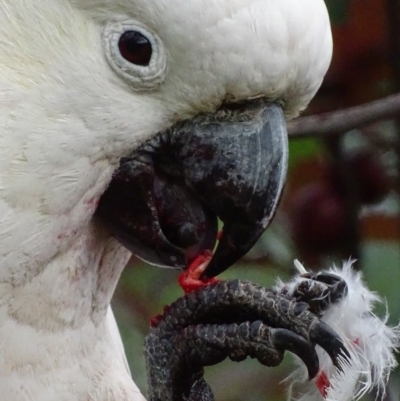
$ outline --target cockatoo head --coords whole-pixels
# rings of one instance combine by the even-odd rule
[[[197,115],[209,117],[218,110],[241,110],[232,123],[239,124],[248,111],[259,118],[256,123],[250,118],[248,130],[258,135],[266,131],[273,139],[275,127],[279,132],[280,144],[285,145],[283,126],[278,108],[288,117],[296,116],[304,109],[319,87],[330,62],[332,47],[328,17],[323,0],[186,0],[36,0],[0,0],[0,126],[0,240],[1,258],[0,281],[15,288],[30,285],[30,293],[14,308],[26,320],[38,319],[31,307],[38,295],[48,303],[66,303],[62,295],[74,282],[74,291],[68,299],[71,312],[56,318],[74,325],[80,319],[75,311],[104,309],[108,304],[119,274],[129,255],[93,217],[98,204],[121,160],[145,142],[184,121],[201,126]],[[279,149],[279,186],[270,197],[262,226],[265,227],[275,207],[285,172],[286,152]],[[181,132],[180,145],[190,138],[192,128]],[[218,116],[216,123],[218,136],[224,124],[223,117]]]

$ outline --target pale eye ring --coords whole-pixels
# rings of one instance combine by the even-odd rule
[[[125,20],[121,21],[110,21],[106,25],[103,32],[103,44],[106,57],[109,64],[113,70],[136,90],[146,90],[157,89],[165,79],[167,70],[167,64],[164,46],[159,36],[139,22],[134,20]]]

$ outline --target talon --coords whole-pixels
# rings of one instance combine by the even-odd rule
[[[348,361],[350,360],[350,354],[344,345],[338,334],[325,323],[319,320],[317,323],[313,325],[310,331],[310,336],[311,340],[317,344],[327,352],[331,359],[333,364],[337,369],[342,370],[340,364],[340,357]]]
[[[310,279],[324,283],[328,285],[334,285],[344,281],[342,278],[337,275],[330,273],[318,273],[309,276]]]
[[[316,274],[307,272],[299,276],[306,279],[298,283],[292,294],[299,302],[306,302],[310,307],[310,311],[311,311],[318,316],[321,317],[326,310],[333,304],[341,300],[347,296],[348,292],[348,287],[346,281],[339,276],[331,273],[318,273]]]
[[[295,354],[304,362],[310,380],[317,378],[323,391],[324,382],[319,374],[319,360],[315,347],[316,343],[327,352],[336,368],[341,369],[342,360],[350,361],[350,355],[339,336],[325,323],[309,312],[308,306],[252,283],[238,280],[221,282],[206,286],[200,279],[211,254],[207,254],[193,262],[186,272],[188,278],[198,282],[203,288],[178,299],[155,322],[146,339],[146,362],[150,368],[150,387],[158,393],[151,400],[176,399],[175,395],[191,389],[195,380],[201,379],[204,372],[203,367],[219,363],[227,357],[237,362],[247,357],[257,358],[259,362],[267,366],[276,366],[281,363],[286,350]],[[165,391],[170,391],[170,398],[165,396]],[[160,372],[165,375],[160,378]],[[326,286],[321,283],[320,287]]]
[[[309,380],[315,378],[319,371],[319,362],[317,354],[313,346],[303,338],[289,330],[285,329],[271,329],[272,336],[272,340],[274,345],[277,349],[283,349],[291,352],[298,356],[303,361],[307,368],[308,372]]]
[[[342,299],[347,295],[348,291],[348,287],[346,281],[337,275],[330,273],[319,273],[310,277],[311,280],[323,283],[327,285],[327,289],[329,296],[329,303],[334,303]]]

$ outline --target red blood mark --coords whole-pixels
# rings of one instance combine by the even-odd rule
[[[360,344],[359,338],[354,339],[356,340],[352,340],[353,344],[355,344],[357,346],[361,345]]]
[[[220,241],[222,237],[223,233],[223,230],[220,230],[217,234],[217,240]]]
[[[99,202],[99,198],[91,198],[85,202],[86,205],[94,208],[97,208]]]
[[[190,292],[206,286],[213,283],[219,281],[215,278],[204,280],[200,278],[201,274],[203,273],[211,259],[213,255],[211,250],[206,250],[203,254],[198,256],[189,266],[184,272],[179,275],[178,280],[179,284],[185,293],[186,294],[190,293]]]
[[[316,386],[323,397],[326,398],[327,396],[328,390],[331,384],[330,383],[329,379],[324,371],[321,370],[316,379]]]
[[[151,318],[150,322],[150,326],[152,327],[156,327],[158,325],[162,318],[164,314],[164,313],[168,312],[169,308],[168,304],[163,307],[163,311],[162,313],[157,315],[152,318]]]
[[[152,328],[157,326],[159,323],[162,317],[162,314],[161,314],[154,316],[150,321],[150,325]]]

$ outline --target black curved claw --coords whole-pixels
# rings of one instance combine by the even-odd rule
[[[198,384],[205,392],[200,400],[209,401],[211,392],[202,379],[203,367],[218,363],[227,357],[235,361],[240,361],[249,356],[268,366],[276,366],[281,363],[285,350],[292,352],[303,360],[308,370],[309,378],[313,379],[319,371],[319,362],[314,345],[318,344],[328,353],[334,365],[340,369],[340,360],[350,359],[350,355],[343,344],[337,333],[311,313],[306,303],[299,303],[294,299],[246,281],[235,280],[216,282],[179,298],[165,310],[163,315],[154,320],[151,331],[146,339],[146,360],[149,371],[150,401],[199,401],[199,393],[193,390]]]
[[[328,285],[336,285],[344,281],[341,277],[335,274],[325,272],[321,272],[323,273],[309,274],[308,278],[313,279],[311,280],[318,281],[324,283]],[[306,276],[306,275],[307,274],[303,275]]]
[[[319,370],[319,362],[317,354],[313,346],[302,337],[289,330],[285,329],[273,329],[272,332],[272,337],[274,346],[278,349],[282,349],[287,350],[293,353],[299,357],[303,361],[307,368],[308,372],[309,380],[312,380],[317,374]]]
[[[332,273],[322,272],[324,273],[318,273],[310,276],[311,280],[323,283],[327,285],[329,291],[331,304],[332,303],[336,302],[346,296],[348,292],[348,288],[347,284],[345,280],[339,276]]]
[[[331,359],[333,364],[337,369],[342,370],[340,364],[340,358],[350,361],[350,355],[339,336],[336,332],[325,323],[321,321],[317,321],[310,329],[310,336],[311,340],[317,344],[327,352]]]
[[[293,296],[299,301],[308,303],[312,312],[319,316],[323,315],[323,312],[327,310],[330,306],[346,297],[348,293],[348,287],[346,281],[339,276],[331,273],[314,273],[308,273],[301,275],[305,280],[299,283],[293,293]]]
[[[319,370],[319,364],[316,352],[311,343],[293,332],[283,329],[270,328],[261,321],[250,322],[225,324],[195,325],[171,332],[163,330],[161,326],[153,328],[146,338],[146,362],[149,369],[149,395],[150,401],[196,401],[200,400],[209,401],[212,396],[212,392],[202,378],[203,374],[203,367],[217,364],[227,357],[234,361],[242,361],[249,356],[256,359],[265,366],[276,366],[280,364],[287,349],[300,357],[307,366],[310,380],[316,376]],[[201,387],[201,392],[194,391],[197,387]]]

